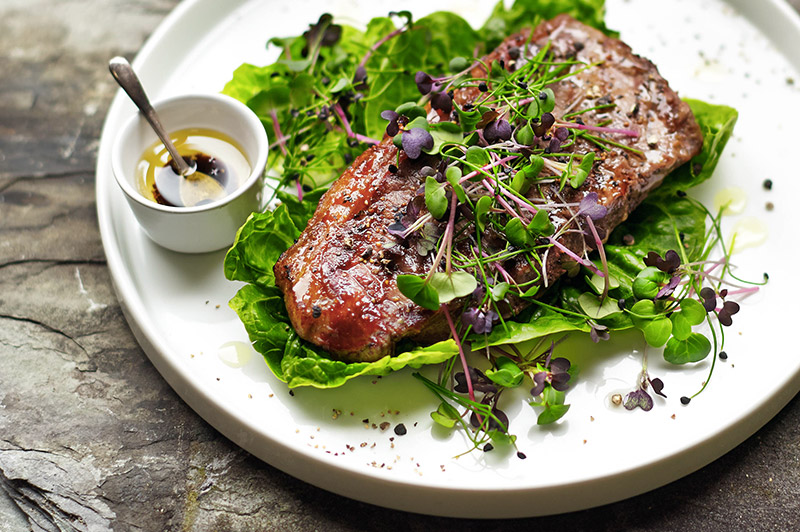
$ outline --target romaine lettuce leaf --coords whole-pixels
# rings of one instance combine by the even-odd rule
[[[227,252],[224,262],[224,272],[227,279],[247,282],[262,288],[274,287],[275,283],[273,268],[281,254],[292,245],[301,233],[301,229],[296,226],[290,215],[287,205],[281,205],[275,211],[262,213],[253,213],[239,230],[231,249]]]
[[[418,369],[421,365],[441,363],[458,353],[455,341],[449,340],[425,347],[417,347],[393,356],[386,356],[375,362],[347,363],[331,359],[324,350],[300,339],[291,326],[281,291],[276,286],[272,269],[283,251],[289,248],[300,233],[290,214],[290,202],[280,205],[274,212],[254,213],[239,230],[235,243],[226,255],[224,269],[227,278],[251,283],[241,288],[229,303],[239,316],[256,351],[262,354],[270,370],[290,387],[309,386],[324,388],[340,386],[350,379],[362,375],[384,375],[407,366]]]
[[[609,31],[605,24],[605,0],[518,0],[510,7],[506,7],[504,2],[500,0],[496,5],[492,13],[478,33],[490,51],[508,36],[526,27],[534,27],[542,20],[546,20],[563,13],[569,14],[583,23],[601,30],[609,34],[616,35],[616,33]]]

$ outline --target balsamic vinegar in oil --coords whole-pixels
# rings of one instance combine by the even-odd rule
[[[222,133],[211,129],[201,128],[187,128],[170,133],[170,137],[181,155],[191,165],[196,163],[196,172],[204,174],[213,178],[212,186],[190,186],[192,182],[191,177],[183,177],[173,169],[170,156],[163,144],[158,140],[147,148],[137,164],[135,177],[138,190],[148,200],[171,206],[188,207],[204,205],[221,199],[237,190],[250,174],[251,166],[243,151],[233,139]],[[180,186],[181,204],[176,205],[165,200],[158,190],[155,179],[156,173],[165,173],[170,180],[176,180],[176,186]],[[163,183],[164,175],[158,179]]]

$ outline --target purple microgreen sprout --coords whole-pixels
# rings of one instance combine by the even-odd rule
[[[724,326],[729,326],[732,324],[732,320],[731,316],[736,313],[740,310],[740,306],[736,302],[730,301],[725,301],[721,309],[718,313],[718,318],[720,323]]]
[[[550,140],[548,145],[545,149],[545,153],[556,153],[560,151],[562,144],[566,141],[569,136],[569,132],[566,128],[562,127],[558,127],[554,132]]]
[[[674,291],[680,283],[681,277],[680,275],[673,275],[670,279],[657,293],[654,299],[662,299],[672,295]]]
[[[464,325],[471,326],[473,331],[478,334],[488,334],[492,332],[493,322],[499,319],[499,316],[494,310],[490,309],[485,311],[479,308],[470,308],[462,314],[462,322]]]
[[[415,82],[420,93],[426,95],[430,93],[432,89],[434,81],[432,77],[426,73],[422,71],[418,71],[415,76]]]
[[[602,341],[606,341],[610,339],[610,334],[607,326],[602,325],[589,321],[588,323],[590,326],[590,339],[595,343],[599,343],[602,339]]]
[[[386,134],[391,137],[393,137],[399,133],[400,129],[398,122],[399,114],[393,110],[385,110],[380,113],[380,117],[390,122],[389,123],[386,128]]]
[[[309,43],[315,43],[317,40],[319,45],[323,46],[330,47],[337,43],[341,37],[342,27],[338,25],[332,24],[333,17],[329,13],[324,13],[319,18],[316,24],[310,25],[309,28],[303,35]]]
[[[405,238],[405,234],[408,228],[400,221],[396,221],[388,226],[387,227],[387,232],[390,234],[401,237],[401,238]]]
[[[402,136],[402,147],[408,157],[412,159],[418,159],[423,150],[430,150],[433,148],[434,142],[433,138],[429,132],[420,127],[414,127],[409,130],[404,132]]]
[[[555,118],[552,114],[548,112],[543,114],[539,120],[539,122],[533,125],[533,131],[537,137],[544,137],[548,132],[555,122]]]
[[[512,128],[508,121],[502,119],[498,119],[487,124],[483,130],[483,136],[487,143],[492,144],[502,141],[506,141],[510,139],[512,134]]]
[[[358,65],[355,73],[353,79],[353,84],[358,85],[366,81],[367,77],[367,73],[366,68],[362,65]]]
[[[654,404],[652,397],[648,394],[646,390],[642,388],[639,388],[629,393],[625,396],[624,407],[628,410],[632,410],[638,407],[645,411],[649,411],[653,408]]]
[[[333,17],[328,12],[321,15],[316,24],[310,25],[309,29],[303,34],[308,44],[308,49],[312,51],[310,59],[309,74],[313,74],[314,69],[322,47],[332,47],[341,39],[342,29],[341,25],[332,24]]]
[[[566,391],[569,387],[568,383],[571,377],[568,372],[571,366],[569,360],[562,357],[551,359],[550,366],[550,381],[553,388],[559,391]]]
[[[453,107],[452,102],[452,97],[446,92],[442,91],[431,94],[431,104],[432,108],[443,112],[449,115],[452,111]]]
[[[599,203],[599,195],[595,192],[590,192],[583,197],[579,204],[578,215],[583,215],[588,217],[595,221],[602,219],[607,213],[607,208]]]
[[[653,390],[653,392],[662,397],[667,398],[667,396],[663,392],[664,385],[662,380],[659,378],[653,378],[651,379],[648,375],[648,380]]]
[[[488,394],[492,394],[498,391],[497,386],[480,370],[472,366],[468,366],[468,378],[464,372],[458,372],[453,375],[456,383],[453,389],[459,393],[468,393],[469,386],[467,384],[468,379],[471,382],[473,390]]]
[[[548,353],[542,370],[533,374],[534,387],[529,392],[535,397],[541,394],[544,390],[546,384],[549,383],[556,391],[566,391],[569,387],[568,383],[571,377],[568,372],[571,365],[568,359],[561,357],[551,359],[552,351]]]
[[[700,292],[700,296],[703,300],[703,306],[706,312],[713,312],[716,308],[716,303],[717,297],[716,293],[712,288],[708,287],[703,287]]]
[[[665,253],[663,260],[655,251],[649,251],[643,262],[648,266],[653,266],[666,273],[673,274],[681,264],[680,256],[678,254],[675,250],[670,250]]]

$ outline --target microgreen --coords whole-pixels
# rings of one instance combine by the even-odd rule
[[[457,298],[465,297],[473,293],[477,287],[477,282],[474,276],[464,271],[450,272],[452,273],[438,272],[434,273],[430,279],[430,286],[438,293],[439,304],[448,303]]]
[[[437,219],[443,218],[447,211],[448,202],[445,189],[433,176],[427,176],[425,183],[425,203],[426,207],[432,216]]]
[[[433,138],[428,131],[421,127],[414,127],[402,133],[402,147],[409,158],[416,159],[420,156],[423,150],[429,150],[433,148],[434,144]]]
[[[707,337],[699,333],[693,332],[682,339],[674,336],[667,341],[663,355],[668,362],[675,364],[682,364],[701,361],[707,357],[711,350],[712,346]]]
[[[483,130],[483,136],[487,143],[493,144],[511,139],[512,128],[508,121],[502,119],[494,120],[485,126]]]
[[[522,383],[524,376],[524,372],[509,358],[505,356],[498,356],[495,361],[496,368],[492,368],[486,372],[486,376],[493,382],[502,387],[509,388],[513,388],[518,386]]]
[[[486,334],[491,333],[494,321],[498,320],[499,316],[495,311],[490,309],[485,311],[479,308],[468,308],[462,315],[462,323],[466,326],[472,327],[472,332],[479,334]]]
[[[435,289],[424,279],[414,275],[401,275],[397,277],[398,288],[404,295],[419,305],[430,310],[439,310],[439,296]]]
[[[628,410],[632,410],[638,407],[645,411],[650,411],[654,405],[654,401],[644,388],[640,388],[627,394],[623,405]]]

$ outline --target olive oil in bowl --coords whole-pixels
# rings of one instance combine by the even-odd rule
[[[243,151],[232,138],[215,130],[204,128],[189,128],[171,132],[170,137],[181,155],[190,165],[196,165],[195,175],[182,176],[173,169],[170,156],[163,144],[158,140],[147,148],[137,163],[135,171],[135,181],[138,189],[142,196],[151,201],[168,206],[187,207],[201,206],[220,200],[236,191],[251,173],[251,166]],[[167,201],[156,185],[157,173],[162,187],[166,185],[174,188],[173,194],[166,194],[171,198],[180,197],[180,203]]]

